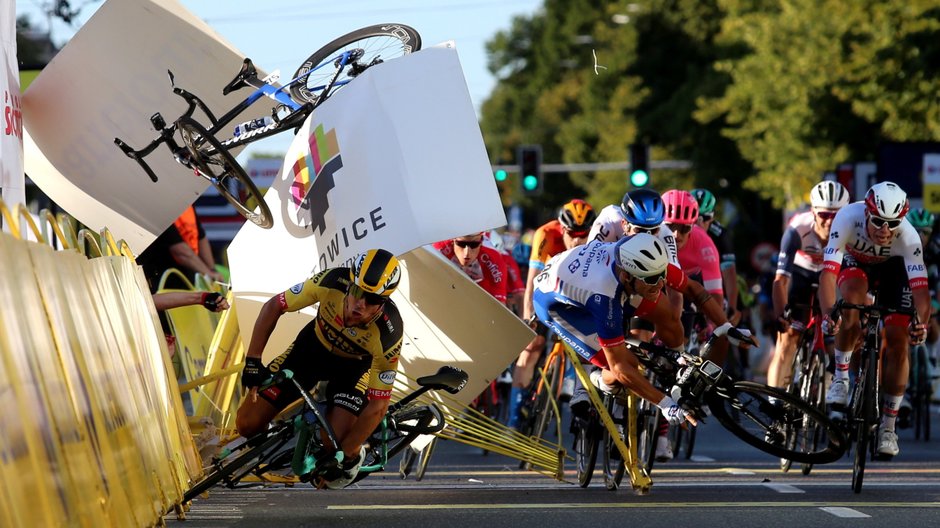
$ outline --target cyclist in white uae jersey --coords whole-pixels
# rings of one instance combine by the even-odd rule
[[[850,359],[861,332],[858,314],[853,310],[844,311],[839,322],[831,320],[830,313],[835,303],[837,283],[842,297],[849,303],[864,304],[869,290],[875,293],[878,304],[889,307],[915,308],[920,321],[928,321],[930,305],[921,241],[917,232],[905,218],[909,205],[905,192],[893,182],[881,182],[869,189],[865,201],[849,204],[840,210],[833,221],[824,255],[824,268],[820,277],[819,296],[824,331],[835,334],[835,377],[825,400],[837,408],[847,405],[849,392],[848,368]],[[884,318],[885,354],[882,362],[883,368],[884,408],[879,432],[878,453],[891,458],[899,452],[895,430],[895,422],[908,378],[908,348],[911,342],[918,343],[923,341],[926,331],[924,323],[912,326],[908,316],[893,313]]]
[[[614,243],[591,242],[564,252],[552,258],[535,280],[534,305],[538,318],[557,333],[581,358],[605,369],[603,380],[608,385],[616,381],[658,406],[669,423],[679,424],[687,420],[694,425],[695,421],[670,397],[654,387],[638,368],[638,359],[626,348],[623,327],[624,315],[645,314],[661,334],[664,342],[682,343],[682,327],[661,294],[666,272],[666,249],[653,235],[641,233]]]

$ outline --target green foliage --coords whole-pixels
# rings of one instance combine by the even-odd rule
[[[884,141],[935,141],[940,139],[940,108],[936,103],[940,85],[940,4],[935,0],[888,2],[880,0],[636,0],[627,1],[547,0],[542,10],[530,17],[520,17],[488,43],[491,69],[501,81],[482,108],[482,129],[494,162],[511,163],[518,144],[542,144],[546,163],[608,162],[625,160],[629,143],[642,140],[653,144],[651,160],[691,160],[695,169],[688,171],[653,169],[650,184],[657,189],[702,186],[736,202],[745,215],[758,196],[778,208],[798,206],[822,173],[845,161],[873,160],[878,144]],[[543,199],[554,206],[573,196],[583,196],[598,207],[618,201],[627,187],[627,171],[547,176]]]

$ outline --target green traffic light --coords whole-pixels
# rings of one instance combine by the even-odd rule
[[[496,170],[494,174],[495,178],[496,181],[501,182],[506,180],[508,176],[508,175],[507,171],[503,170]]]
[[[642,187],[648,184],[649,180],[649,176],[647,172],[642,170],[636,170],[631,173],[630,178],[630,182],[633,186],[638,187]]]
[[[526,190],[531,191],[536,189],[538,185],[538,180],[536,176],[532,175],[526,175],[523,180],[523,186]]]

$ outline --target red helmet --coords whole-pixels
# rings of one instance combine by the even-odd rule
[[[692,194],[687,191],[681,190],[670,190],[663,194],[662,198],[665,208],[665,222],[669,223],[691,225],[695,223],[699,214],[699,206],[697,201]]]
[[[871,215],[891,220],[905,217],[909,209],[909,202],[905,193],[897,184],[890,182],[881,182],[872,186],[867,193],[865,201],[867,209]]]

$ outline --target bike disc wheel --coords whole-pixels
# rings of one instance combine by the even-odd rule
[[[300,104],[311,103],[319,105],[336,91],[376,61],[386,61],[421,50],[421,38],[416,30],[408,26],[400,24],[380,24],[359,29],[337,38],[312,54],[298,69],[294,75],[293,80],[307,74],[306,80],[296,82],[290,86],[289,91],[292,99]],[[335,81],[332,89],[327,93],[323,93],[323,88],[327,86],[337,70],[325,64],[334,61],[345,52],[356,49],[363,49],[363,55],[355,61],[363,67],[353,67],[347,66]]]
[[[845,451],[846,443],[840,430],[821,412],[813,406],[779,389],[748,381],[739,381],[726,386],[714,388],[706,393],[706,401],[715,417],[726,429],[745,442],[771,455],[803,463],[827,463],[837,460]],[[810,452],[804,452],[799,449],[787,449],[783,429],[788,422],[805,419],[818,423],[827,433],[827,444]],[[769,396],[778,399],[778,405],[771,404],[768,400]]]
[[[177,122],[177,127],[197,172],[213,184],[222,196],[245,218],[262,228],[267,229],[273,227],[273,217],[261,193],[251,179],[225,147],[200,124],[192,118],[183,116]]]

